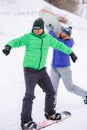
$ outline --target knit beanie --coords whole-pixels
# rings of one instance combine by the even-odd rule
[[[44,22],[42,18],[39,18],[35,20],[33,24],[32,30],[36,29],[34,28],[44,29]]]
[[[62,32],[64,32],[69,36],[71,36],[72,32],[72,27],[70,25],[69,27],[63,28],[62,27]]]

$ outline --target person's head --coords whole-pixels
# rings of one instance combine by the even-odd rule
[[[72,33],[72,27],[70,25],[69,27],[63,28],[62,27],[61,37],[63,38],[67,38],[65,37],[69,38],[70,38],[70,37]]]
[[[43,19],[39,18],[35,20],[33,24],[32,31],[34,33],[37,35],[41,35],[44,31],[44,23]]]

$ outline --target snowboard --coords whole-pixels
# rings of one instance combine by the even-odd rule
[[[39,17],[42,18],[45,24],[45,26],[49,26],[47,25],[51,24],[53,28],[55,33],[60,33],[62,30],[62,25],[59,21],[56,15],[51,8],[45,7],[43,8],[39,11]]]
[[[49,127],[54,124],[61,122],[64,120],[69,118],[70,116],[71,118],[71,113],[68,111],[64,111],[60,112],[60,113],[62,117],[60,120],[49,120],[45,119],[39,122],[37,122],[37,128],[28,128],[24,130],[41,130],[47,127]]]

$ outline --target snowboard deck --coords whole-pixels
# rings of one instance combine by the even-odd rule
[[[39,16],[44,20],[45,26],[49,26],[50,23],[53,27],[55,32],[60,33],[62,30],[62,26],[57,17],[56,16],[56,15],[53,11],[52,9],[46,7],[42,8],[39,12]]]
[[[28,128],[24,130],[41,130],[52,125],[63,121],[69,118],[70,116],[71,118],[71,113],[68,111],[64,111],[60,112],[60,113],[62,117],[60,120],[56,120],[52,121],[54,120],[49,120],[45,119],[39,122],[37,122],[37,128]]]

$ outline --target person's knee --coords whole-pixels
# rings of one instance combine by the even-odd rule
[[[28,100],[32,101],[35,97],[34,95],[25,94],[23,101],[24,100]]]
[[[69,86],[68,91],[73,93],[75,90],[75,88],[74,87],[70,87]]]

